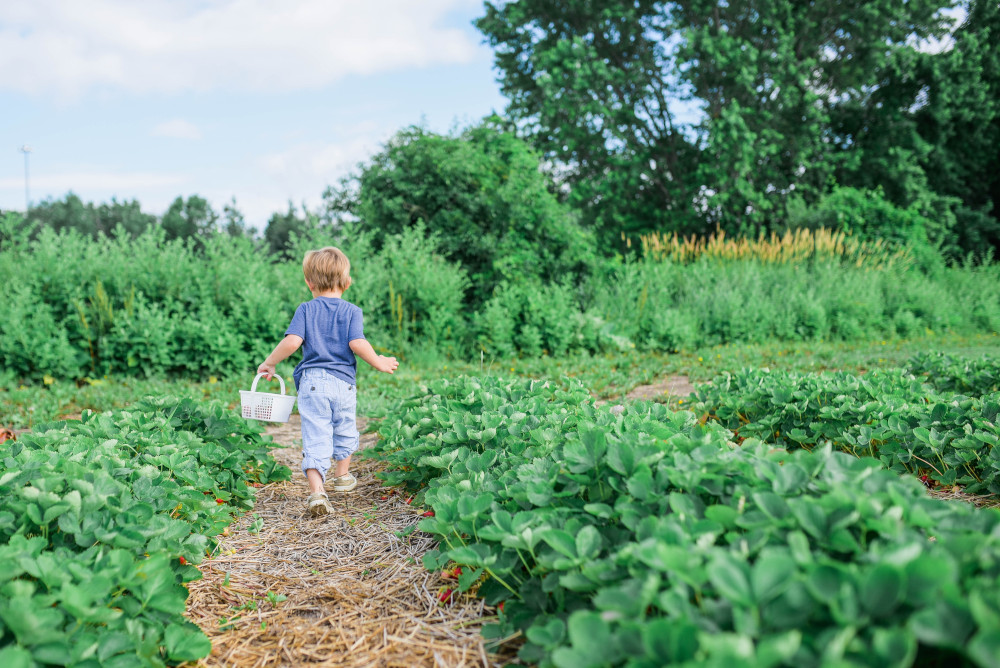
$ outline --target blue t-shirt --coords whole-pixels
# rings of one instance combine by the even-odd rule
[[[303,338],[303,359],[294,369],[294,381],[297,389],[304,370],[310,368],[326,369],[339,378],[352,385],[356,384],[356,358],[349,345],[352,340],[364,339],[362,310],[355,305],[339,298],[316,297],[310,301],[299,305],[285,333]]]

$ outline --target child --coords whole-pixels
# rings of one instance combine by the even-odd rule
[[[303,359],[293,370],[302,428],[303,468],[311,490],[306,504],[313,515],[325,515],[333,511],[324,487],[331,456],[336,461],[332,488],[337,492],[349,492],[357,486],[357,480],[349,471],[351,456],[358,448],[359,434],[356,425],[356,355],[379,371],[392,374],[399,365],[395,358],[378,355],[364,337],[362,309],[340,298],[351,284],[349,260],[336,247],[326,247],[320,250],[307,252],[303,262],[304,278],[315,299],[298,306],[283,339],[259,367],[257,373],[271,379],[275,373],[275,366],[303,346]]]

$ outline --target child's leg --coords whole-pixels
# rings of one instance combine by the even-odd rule
[[[324,378],[306,376],[301,380],[298,397],[298,404],[301,421],[303,456],[302,469],[307,479],[311,492],[316,493],[324,492],[324,483],[333,453],[333,443],[334,437],[332,419],[333,413],[328,386]]]
[[[335,462],[335,477],[339,478],[345,476],[349,473],[352,454],[358,449],[359,441],[359,434],[356,423],[356,387],[341,381],[338,385],[337,397],[333,414],[333,458]]]
[[[323,475],[316,469],[306,469],[305,472],[311,493],[321,493],[325,492]]]
[[[340,477],[345,475],[349,472],[351,459],[350,455],[345,459],[335,461],[335,477]]]

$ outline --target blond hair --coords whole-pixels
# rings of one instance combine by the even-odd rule
[[[306,253],[303,262],[303,271],[305,278],[315,291],[322,292],[332,290],[346,290],[350,283],[350,262],[344,253],[335,247],[325,247],[319,250],[311,250]]]

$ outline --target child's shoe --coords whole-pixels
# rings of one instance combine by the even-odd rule
[[[350,473],[348,473],[343,476],[333,478],[333,485],[334,491],[339,493],[348,492],[354,489],[358,483],[357,479]]]
[[[311,494],[307,500],[307,505],[310,513],[314,516],[320,516],[332,513],[333,509],[329,501],[327,494],[321,492]]]

